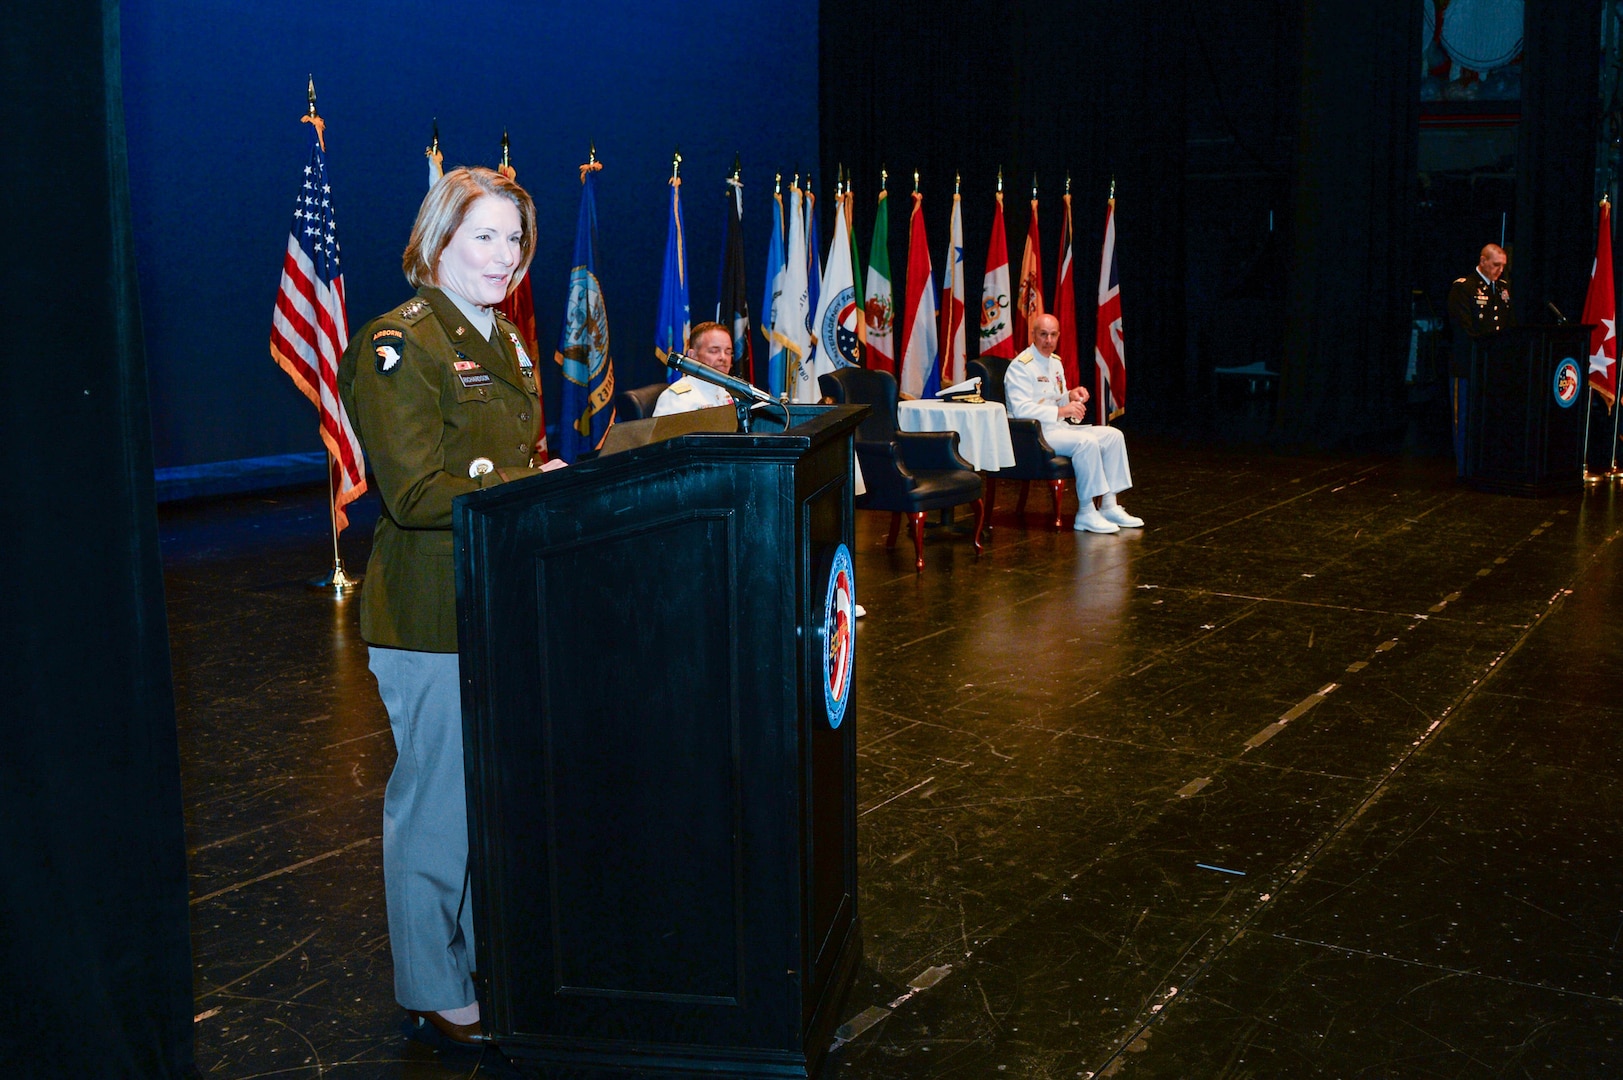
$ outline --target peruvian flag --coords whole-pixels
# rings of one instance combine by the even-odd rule
[[[1581,322],[1595,326],[1591,333],[1587,382],[1593,391],[1604,399],[1610,412],[1615,400],[1617,384],[1617,341],[1615,331],[1616,316],[1611,237],[1610,202],[1603,199],[1600,205],[1599,230],[1595,260],[1583,310]]]
[[[1040,238],[1038,222],[1038,201],[1034,196],[1031,201],[1031,217],[1022,262],[1022,267],[1014,316],[1014,333],[1017,344],[1029,343],[1029,323],[1037,316],[1045,313],[1042,277],[1040,263]]]
[[[1125,354],[1123,346],[1122,317],[1115,249],[1114,202],[1113,196],[1108,202],[1098,293],[1095,358],[1097,370],[1096,423],[1102,424],[1121,416],[1125,410],[1126,390]]]
[[[915,190],[911,212],[903,338],[901,391],[916,399],[924,394],[926,381],[933,379],[939,388],[935,285],[922,212],[922,195]]]
[[[1017,352],[1011,327],[1010,280],[1005,234],[1002,191],[996,194],[996,206],[986,264],[981,301],[979,355],[1013,359]]]
[[[940,376],[935,390],[958,383],[966,377],[965,295],[961,199],[956,191],[954,195],[942,291],[939,338],[942,359]]]
[[[1080,386],[1077,349],[1076,314],[1072,265],[1073,234],[1071,197],[1068,191],[1063,195],[1064,211],[1055,297],[1055,315],[1059,325],[1059,339],[1058,348],[1067,386]]]

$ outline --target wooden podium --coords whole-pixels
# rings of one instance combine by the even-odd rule
[[[1469,485],[1484,491],[1535,496],[1582,490],[1583,391],[1587,368],[1589,325],[1566,324],[1549,326],[1518,325],[1472,347],[1466,420],[1465,475]]]
[[[862,951],[856,889],[855,710],[849,704],[850,625],[837,643],[823,633],[832,567],[843,551],[849,609],[854,431],[864,406],[794,406],[775,432],[686,434],[459,498],[454,518],[473,906],[483,1025],[505,1052],[552,1077],[807,1077],[816,1073]],[[845,665],[844,698],[827,688],[831,657]]]

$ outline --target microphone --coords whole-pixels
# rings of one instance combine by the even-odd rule
[[[1569,321],[1555,304],[1551,301],[1547,303],[1547,307],[1555,316],[1560,324],[1567,324]]]
[[[689,376],[722,388],[737,400],[776,405],[776,401],[771,395],[749,383],[709,367],[684,354],[673,352],[666,356],[663,362],[669,367]]]

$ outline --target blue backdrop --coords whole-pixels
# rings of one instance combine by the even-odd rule
[[[682,193],[694,322],[712,316],[724,224],[723,180],[738,153],[746,189],[745,234],[751,296],[759,298],[774,172],[814,168],[818,151],[818,37],[816,0],[764,5],[607,0],[591,4],[486,3],[469,19],[460,5],[394,2],[253,4],[195,0],[127,0],[123,5],[123,55],[131,182],[157,466],[177,466],[320,449],[313,409],[269,357],[270,317],[309,135],[301,123],[307,77],[314,75],[336,201],[351,329],[409,297],[399,257],[426,185],[425,149],[437,116],[446,165],[499,163],[502,130],[510,133],[514,167],[539,207],[539,246],[531,269],[550,427],[556,425],[557,373],[550,356],[560,328],[579,196],[578,170],[593,140],[605,167],[599,178],[600,256],[618,384],[625,388],[661,379],[652,348],[667,212],[671,153],[679,145],[684,160]]]

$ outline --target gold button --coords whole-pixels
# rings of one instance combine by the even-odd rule
[[[530,419],[530,415],[526,412],[521,412],[517,418],[521,421],[527,421]]]
[[[528,452],[529,448],[527,444],[519,444],[517,450],[522,453]]]

